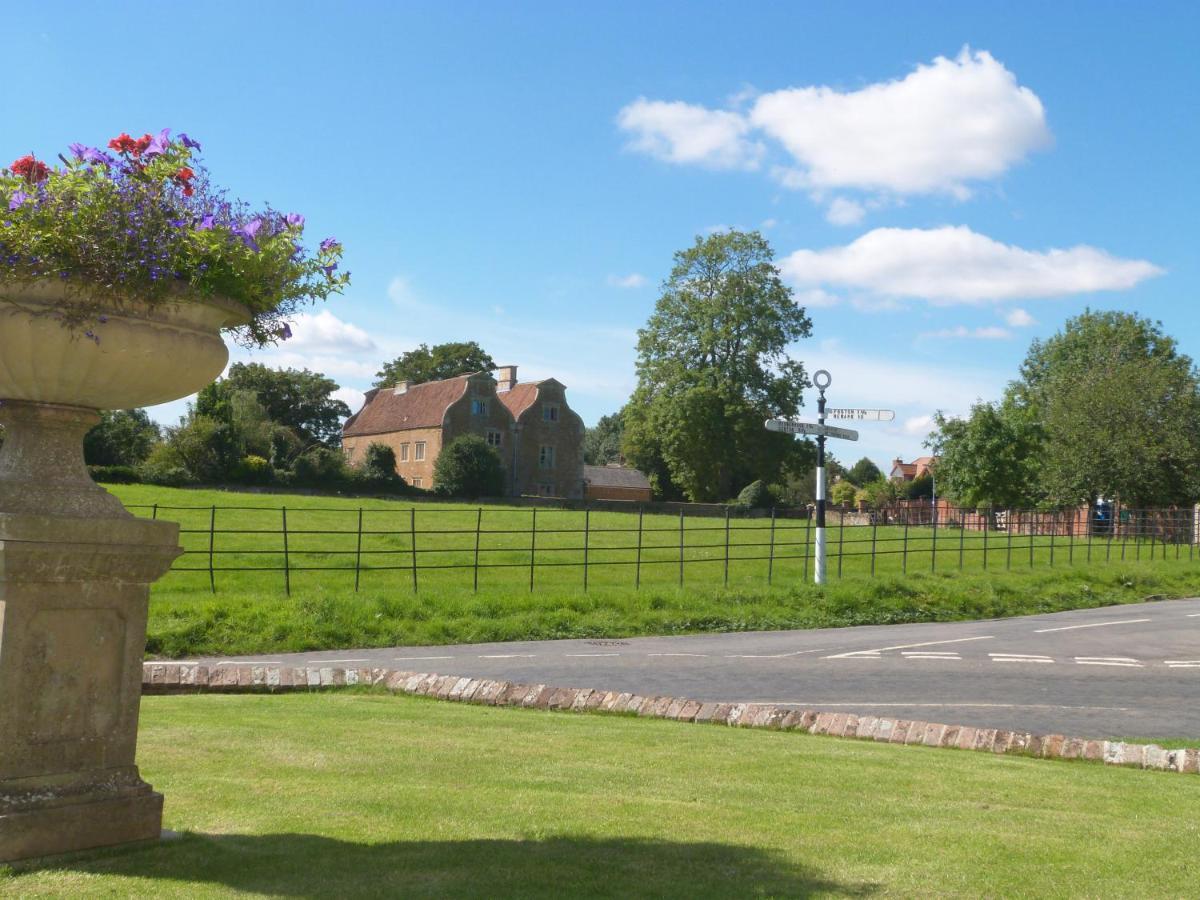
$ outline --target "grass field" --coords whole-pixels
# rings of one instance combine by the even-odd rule
[[[0,873],[0,896],[297,897],[447,896],[460,897],[1024,896],[1163,897],[1194,894],[1200,778],[1068,763],[646,720],[475,707],[369,693],[323,695],[154,697],[143,700],[139,759],[144,776],[166,795],[165,826],[186,832],[182,840],[139,850],[88,854],[55,868]]]
[[[1200,587],[1200,564],[1190,546],[1058,539],[989,533],[973,532],[938,530],[920,529],[831,528],[831,550],[845,550],[840,579],[836,556],[830,562],[830,585],[814,587],[807,521],[777,520],[749,519],[729,520],[727,566],[725,521],[685,517],[681,582],[679,517],[645,515],[641,520],[641,552],[637,551],[638,514],[598,512],[588,515],[587,586],[584,590],[583,512],[539,509],[531,592],[532,509],[445,504],[178,490],[132,485],[109,488],[137,513],[181,522],[186,554],[172,571],[153,589],[148,652],[168,657],[563,637],[596,637],[899,623],[1007,616],[1194,594]],[[287,506],[289,569],[285,576],[281,509]],[[217,518],[210,575],[208,550],[214,505]],[[418,589],[413,589],[412,542],[415,523]],[[873,537],[878,553],[872,578],[868,550]],[[478,581],[474,567],[477,523],[480,543]],[[364,534],[359,554],[358,522],[361,508]]]

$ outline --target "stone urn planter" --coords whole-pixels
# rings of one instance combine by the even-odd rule
[[[170,401],[193,393],[221,374],[228,357],[220,329],[247,322],[248,311],[226,301],[180,297],[152,307],[133,301],[113,304],[92,329],[94,338],[63,326],[57,314],[66,298],[62,284],[38,282],[23,288],[0,287],[0,422],[5,430],[0,455],[0,862],[159,837],[163,798],[138,777],[135,750],[149,589],[179,554],[177,524],[135,518],[87,475],[81,441],[102,409],[124,409]]]

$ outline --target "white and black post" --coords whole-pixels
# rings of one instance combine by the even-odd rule
[[[819,432],[817,440],[816,497],[816,535],[814,577],[816,584],[823,585],[826,581],[826,501],[825,434]],[[825,370],[819,370],[814,374],[813,381],[818,390],[818,425],[825,426],[825,391],[831,383],[831,375]]]

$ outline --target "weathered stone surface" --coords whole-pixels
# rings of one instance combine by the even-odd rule
[[[1084,743],[1083,750],[1083,758],[1092,761],[1097,761],[1103,758],[1103,741],[1089,740]]]
[[[1169,759],[1168,751],[1157,745],[1149,744],[1144,746],[1143,767],[1147,769],[1165,769],[1168,767]]]
[[[872,716],[865,716],[859,718],[854,736],[860,739],[873,739],[878,726],[879,718]]]
[[[996,738],[996,729],[990,728],[976,729],[975,738],[972,749],[983,751],[991,751]]]
[[[1043,737],[1042,756],[1049,758],[1056,758],[1061,757],[1063,746],[1066,740],[1065,736],[1057,734],[1053,734]]]
[[[718,704],[711,702],[707,702],[701,704],[694,717],[693,721],[699,724],[707,724],[711,723],[718,708]]]
[[[679,714],[686,702],[683,698],[674,698],[668,705],[666,709],[663,713],[664,718],[678,719]]]
[[[1182,772],[1190,774],[1200,774],[1200,748],[1188,748],[1185,752],[1184,760],[1181,769]]]
[[[923,738],[923,743],[927,746],[935,747],[940,746],[947,731],[947,727],[939,723],[928,723],[925,728]]]
[[[912,724],[911,720],[897,720],[888,739],[890,743],[901,744],[906,743],[909,731]]]
[[[778,725],[779,730],[795,730],[800,723],[802,712],[794,709],[787,712]]]
[[[797,726],[798,730],[809,732],[811,731],[817,719],[818,713],[813,710],[805,710],[801,713],[799,722]]]
[[[1066,738],[1063,742],[1062,749],[1060,755],[1062,759],[1077,759],[1081,757],[1084,749],[1084,740],[1077,738]]]
[[[605,694],[596,690],[589,696],[585,705],[585,711],[593,711],[600,708],[605,698]]]

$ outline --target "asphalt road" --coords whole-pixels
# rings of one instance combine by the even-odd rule
[[[763,702],[807,708],[1088,737],[1200,738],[1200,599],[1147,603],[1008,619],[952,623],[608,640],[569,640],[321,652],[207,660],[211,664],[243,662],[384,667],[418,671],[729,702]]]

